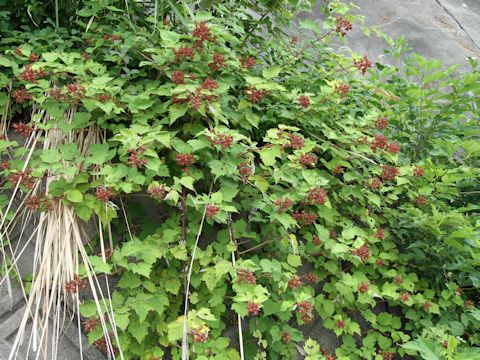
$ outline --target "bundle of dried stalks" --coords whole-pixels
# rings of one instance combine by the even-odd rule
[[[7,271],[7,275],[14,268],[19,258],[30,241],[35,241],[35,255],[33,261],[33,272],[31,288],[26,298],[26,309],[8,360],[17,359],[20,348],[27,346],[27,353],[32,351],[36,353],[36,358],[57,359],[58,345],[63,329],[73,321],[76,313],[80,332],[79,307],[80,303],[79,294],[80,289],[88,284],[96,304],[109,358],[123,358],[122,352],[118,345],[118,339],[109,292],[107,279],[102,287],[89,260],[85,245],[89,239],[85,231],[83,222],[78,219],[73,208],[60,199],[54,199],[49,205],[49,210],[36,215],[25,204],[25,199],[34,196],[48,196],[50,184],[61,176],[50,172],[44,179],[39,179],[27,194],[22,194],[18,185],[14,188],[10,202],[0,224],[2,244],[15,226],[21,226],[20,236],[25,236],[24,228],[33,223],[34,229],[21,249],[11,252],[12,263]],[[43,135],[43,150],[56,149],[63,144],[75,144],[84,157],[88,155],[90,145],[102,141],[100,130],[93,126],[85,129],[71,130],[66,134],[54,125],[44,132],[34,131],[26,143],[30,150],[26,156],[23,170],[27,168],[33,152]],[[14,212],[13,218],[7,222],[7,213],[11,209],[15,198],[20,198],[21,202]],[[75,112],[75,106],[71,107],[64,121],[71,122]],[[85,268],[86,278],[81,280],[78,276],[81,265]],[[52,122],[47,113],[42,113],[41,122]],[[64,161],[64,167],[77,166]],[[28,325],[31,320],[32,330],[28,335]],[[83,358],[80,335],[80,358]],[[103,257],[105,261],[104,245],[102,244]],[[26,336],[30,336],[26,345]]]

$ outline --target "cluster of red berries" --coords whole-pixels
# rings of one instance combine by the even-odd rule
[[[387,118],[383,117],[378,117],[376,121],[376,128],[380,130],[382,130],[388,127],[389,123],[389,120]]]
[[[203,343],[207,341],[208,339],[209,330],[208,328],[203,326],[199,326],[199,327],[192,329],[189,332],[191,336],[192,334],[193,340],[194,342],[199,343]]]
[[[152,198],[158,201],[162,201],[165,197],[166,193],[164,185],[159,185],[161,186],[153,186],[149,188],[148,192]]]
[[[66,93],[64,93],[64,89],[62,88],[55,88],[57,87],[53,88],[48,92],[49,97],[53,98],[57,100],[62,101],[67,100],[68,97]]]
[[[188,172],[190,166],[192,166],[195,162],[195,156],[192,154],[177,154],[176,157],[176,161],[179,166],[182,167],[182,171],[184,171]]]
[[[343,174],[345,172],[345,168],[343,166],[339,165],[337,165],[332,171],[332,173],[334,176]]]
[[[304,274],[302,277],[304,280],[309,282],[316,283],[318,281],[318,277],[314,274],[310,272],[311,273]]]
[[[463,289],[459,287],[455,290],[455,295],[460,296],[462,296],[464,293],[464,289]]]
[[[115,194],[113,190],[107,187],[98,187],[95,194],[98,200],[105,203],[108,203],[109,199],[113,197]]]
[[[76,293],[78,289],[82,289],[85,288],[86,284],[86,281],[79,278],[78,274],[75,274],[73,280],[69,281],[67,281],[65,285],[65,289],[71,293]]]
[[[211,204],[207,204],[206,209],[206,215],[209,219],[213,219],[218,212],[219,210],[220,209],[216,206]]]
[[[171,78],[174,83],[178,85],[184,83],[184,75],[183,71],[177,70],[173,72]]]
[[[369,247],[368,243],[365,242],[363,245],[356,249],[352,250],[352,254],[358,257],[362,260],[360,261],[364,261],[368,260],[371,254],[370,253]]]
[[[318,161],[318,157],[314,154],[310,153],[305,153],[307,154],[302,154],[300,157],[300,164],[305,168],[311,168],[315,167]]]
[[[249,180],[247,179],[252,175],[253,171],[253,167],[246,162],[242,162],[238,165],[238,169],[241,179],[242,182],[245,183]]]
[[[209,68],[213,71],[218,71],[226,66],[224,58],[220,53],[214,53],[212,62],[211,62],[208,64]]]
[[[280,212],[284,212],[289,209],[292,205],[293,204],[292,200],[287,197],[284,201],[280,198],[279,198],[275,201],[275,205],[278,207],[278,211]]]
[[[342,329],[345,327],[345,321],[341,319],[339,321],[338,319],[335,326],[337,327],[335,328]]]
[[[291,341],[292,337],[291,333],[290,333],[286,331],[284,331],[281,336],[282,342],[285,343],[289,343]]]
[[[322,240],[318,237],[320,236],[314,235],[312,239],[312,243],[317,246],[321,245],[322,244]]]
[[[306,108],[308,108],[310,105],[310,98],[307,96],[303,95],[298,98],[298,103],[301,107]]]
[[[383,239],[385,236],[385,232],[383,228],[378,228],[374,236],[379,239]]]
[[[375,264],[380,267],[384,267],[385,265],[385,263],[383,259],[378,258],[377,260],[376,258]]]
[[[32,82],[33,83],[37,83],[37,79],[47,76],[47,73],[42,69],[32,69],[31,65],[26,65],[25,69],[22,73],[21,76],[24,81]]]
[[[425,301],[422,305],[422,307],[424,311],[428,311],[432,305],[429,301]]]
[[[335,356],[329,353],[325,348],[321,348],[320,351],[321,349],[321,353],[324,357],[325,355],[325,360],[335,360]]]
[[[175,59],[176,62],[180,62],[187,58],[191,60],[194,57],[195,53],[194,49],[191,47],[181,47],[178,49],[174,49]]]
[[[32,188],[35,182],[35,179],[31,176],[32,171],[29,167],[24,171],[18,172],[10,174],[9,180],[15,187],[18,183],[30,189]]]
[[[291,277],[288,282],[287,285],[289,289],[293,290],[304,285],[302,280],[297,276],[296,277],[295,275]]]
[[[307,226],[313,224],[317,219],[317,214],[311,213],[309,213],[304,210],[300,211],[295,211],[293,214],[294,219],[301,224]]]
[[[98,100],[101,102],[106,102],[110,100],[111,98],[111,96],[109,94],[105,93],[101,94],[98,95]]]
[[[474,307],[475,306],[475,302],[473,300],[469,299],[465,301],[465,307],[470,308]]]
[[[195,43],[195,47],[198,48],[202,48],[203,46],[203,42],[216,42],[216,37],[212,35],[210,30],[206,24],[206,20],[201,22],[196,24],[196,25],[192,34],[193,37],[196,38]]]
[[[11,166],[10,162],[8,161],[3,161],[1,162],[0,163],[0,170],[9,170]]]
[[[419,195],[421,196],[418,196],[415,200],[416,205],[418,206],[422,206],[426,204],[427,202],[427,198],[425,196]]]
[[[384,351],[381,352],[381,353],[383,360],[393,360],[393,356],[394,354],[390,352]]]
[[[425,173],[425,169],[419,167],[415,167],[413,171],[413,176],[416,177],[423,177]]]
[[[377,148],[382,149],[387,149],[388,145],[388,140],[385,136],[380,134],[376,134],[375,136],[374,134],[374,139],[371,144],[371,149],[375,152]]]
[[[375,177],[374,177],[367,182],[367,185],[370,189],[377,190],[381,188],[383,184],[381,180],[379,178]]]
[[[334,91],[339,94],[340,97],[344,97],[350,90],[350,86],[347,84],[343,82],[340,83],[335,85]]]
[[[242,67],[246,69],[248,69],[253,68],[256,64],[256,59],[248,54],[247,54],[243,57],[240,56],[239,60]]]
[[[397,285],[401,285],[403,282],[403,278],[399,275],[398,275],[394,277],[393,282]]]
[[[68,94],[71,96],[79,99],[84,97],[86,91],[85,87],[75,82],[76,83],[67,84],[66,89]]]
[[[218,84],[217,81],[214,80],[209,78],[206,78],[203,82],[201,86],[204,89],[212,91],[218,88]]]
[[[289,142],[282,147],[287,148],[291,148],[295,150],[298,150],[304,147],[305,146],[305,142],[303,138],[301,136],[294,134],[289,133],[287,136],[288,136],[289,140]]]
[[[290,41],[292,45],[296,45],[298,41],[298,37],[296,36],[292,36],[291,39],[291,41]]]
[[[394,166],[386,165],[385,164],[382,168],[381,179],[384,180],[394,180],[396,177],[398,173],[398,168]]]
[[[99,323],[99,318],[95,316],[84,321],[83,320],[83,324],[85,331],[85,332],[89,333],[93,331],[98,327]]]
[[[39,59],[39,55],[38,55],[35,53],[31,53],[29,57],[29,61],[33,63],[38,61]]]
[[[51,200],[45,195],[31,195],[24,199],[25,203],[25,207],[30,210],[33,211],[38,211],[43,208],[47,211],[51,211],[53,208],[53,204]]]
[[[310,323],[313,321],[312,306],[310,302],[306,301],[301,301],[296,303],[297,310],[300,315],[301,313],[301,319],[302,319],[304,323]]]
[[[32,100],[32,96],[30,94],[26,89],[22,87],[17,90],[13,92],[13,97],[16,103],[20,104],[26,101],[31,100]]]
[[[369,60],[367,56],[365,56],[361,59],[358,59],[354,60],[354,67],[355,67],[364,75],[368,69],[372,67],[373,63]]]
[[[106,33],[102,35],[102,38],[105,40],[113,42],[121,40],[121,38],[120,36],[115,34],[110,36],[110,35]]]
[[[247,307],[248,314],[251,316],[257,316],[260,312],[260,306],[258,303],[252,302],[248,302]]]
[[[350,31],[352,28],[352,24],[351,22],[340,15],[337,15],[336,17],[337,23],[336,28],[336,32],[340,34],[341,36],[345,36],[349,30]]]
[[[329,231],[329,238],[332,239],[336,239],[337,235],[334,229],[332,227]]]
[[[148,160],[144,158],[140,158],[140,156],[144,153],[146,149],[145,146],[142,146],[137,149],[129,149],[128,152],[129,154],[128,163],[131,167],[135,167],[140,168],[147,164]]]
[[[400,152],[400,145],[397,143],[390,143],[388,147],[388,151],[391,153],[395,154]]]
[[[255,104],[262,100],[262,98],[268,93],[264,90],[258,90],[254,88],[254,87],[250,85],[244,92],[248,99],[251,103]]]
[[[358,292],[363,293],[364,293],[368,292],[369,288],[369,282],[362,282],[358,287]]]
[[[104,336],[102,336],[102,337],[95,341],[94,344],[95,347],[100,350],[106,354],[110,353],[109,352],[109,347],[107,344],[107,342]],[[114,354],[118,354],[119,352],[119,348],[114,345],[112,345],[112,350]]]
[[[326,201],[326,198],[327,194],[325,190],[317,187],[318,188],[310,189],[308,194],[304,202],[307,205],[311,205],[315,204],[320,205],[324,205]]]
[[[232,145],[233,141],[233,136],[229,135],[225,133],[217,133],[213,132],[214,137],[207,136],[207,140],[213,145],[220,145],[223,149],[227,149],[228,148]]]
[[[23,123],[14,123],[12,126],[13,130],[21,136],[25,138],[28,138],[34,130],[34,128],[32,125]]]
[[[239,269],[237,272],[237,282],[240,283],[245,283],[253,285],[257,284],[256,283],[256,278],[253,272],[249,270],[245,269]]]
[[[404,293],[401,293],[399,297],[400,301],[404,302],[405,303],[409,301],[411,297],[411,294],[407,292],[402,292]]]

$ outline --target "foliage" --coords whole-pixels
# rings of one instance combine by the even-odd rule
[[[183,332],[187,330],[191,358],[240,358],[240,348],[246,359],[295,358],[300,354],[309,359],[388,359],[414,353],[426,359],[476,359],[480,350],[478,297],[479,221],[477,203],[480,146],[478,142],[479,70],[455,76],[453,68],[443,72],[438,63],[413,55],[400,67],[377,64],[373,70],[367,56],[337,54],[330,41],[343,35],[338,22],[356,19],[348,14],[349,6],[336,1],[322,8],[326,18],[322,25],[307,19],[299,24],[306,38],[266,37],[260,30],[279,35],[269,8],[257,23],[243,4],[225,1],[197,8],[192,19],[167,6],[165,19],[125,17],[117,8],[99,7],[95,13],[93,1],[77,14],[77,29],[45,29],[18,33],[2,39],[1,105],[14,129],[28,140],[6,138],[0,142],[2,154],[11,158],[1,166],[6,191],[20,184],[23,196],[29,199],[28,179],[63,175],[48,184],[49,199],[28,200],[32,211],[48,211],[48,203],[58,201],[72,207],[81,220],[100,219],[103,224],[113,224],[114,251],[92,250],[90,260],[98,274],[117,274],[119,279],[111,298],[119,340],[115,348],[127,359],[181,358]],[[50,150],[34,149],[25,173],[29,136],[51,128],[65,133],[95,126],[105,138],[85,151],[70,142]],[[80,307],[90,342],[104,349],[96,305],[87,300]],[[337,349],[325,349],[301,331],[317,319],[340,339]],[[405,44],[388,39],[392,55],[399,57]],[[238,318],[244,341],[238,341]],[[185,293],[189,317],[184,319]],[[79,276],[86,277],[86,269],[79,267]]]

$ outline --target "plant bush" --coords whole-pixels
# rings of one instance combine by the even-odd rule
[[[1,40],[3,126],[18,133],[16,141],[7,131],[1,143],[4,189],[18,194],[28,214],[49,211],[59,203],[71,208],[79,219],[100,224],[100,235],[90,243],[89,262],[97,275],[116,275],[119,279],[106,304],[78,297],[90,269],[81,263],[63,286],[62,299],[73,298],[81,302],[80,312],[89,341],[114,357],[131,359],[187,358],[306,359],[391,359],[417,355],[425,359],[478,359],[480,312],[478,305],[479,208],[477,203],[480,147],[478,141],[479,71],[456,75],[453,68],[443,72],[439,63],[414,56],[398,67],[372,63],[364,54],[347,56],[334,51],[333,39],[342,39],[356,18],[348,13],[350,7],[336,1],[321,7],[326,17],[322,24],[307,19],[299,24],[306,38],[282,36],[272,16],[292,17],[293,12],[268,7],[257,22],[243,3],[225,2],[207,5],[184,17],[173,4],[159,12],[165,17],[143,18],[119,11],[113,4],[103,7],[87,2],[70,28],[15,32]],[[304,330],[318,321],[340,339],[337,347],[310,339]],[[401,39],[395,42],[387,37],[393,57],[400,58],[405,47]],[[54,131],[64,135],[60,144],[47,150],[38,144],[49,142]],[[99,134],[94,143],[81,140],[93,131]],[[9,197],[3,194],[2,212],[9,212]],[[109,328],[119,333],[108,340]],[[6,222],[16,218],[11,210]]]

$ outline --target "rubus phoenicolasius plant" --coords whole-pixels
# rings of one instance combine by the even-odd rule
[[[451,78],[458,92],[456,97],[403,77],[401,69],[380,64],[366,54],[340,55],[330,45],[333,40],[345,41],[358,19],[349,13],[350,7],[336,0],[320,7],[325,13],[324,22],[301,21],[297,37],[285,36],[278,27],[294,13],[274,6],[255,19],[244,2],[225,1],[192,11],[190,19],[166,4],[164,18],[143,17],[134,9],[126,17],[91,1],[78,14],[79,31],[36,30],[0,40],[2,129],[0,174],[3,180],[1,232],[3,256],[16,223],[36,220],[34,237],[42,247],[28,286],[29,306],[37,323],[49,321],[33,303],[49,304],[48,294],[55,294],[54,316],[73,316],[91,343],[111,358],[126,359],[395,359],[413,355],[451,359],[473,359],[479,349],[478,268],[478,207],[471,199],[478,187],[478,150],[473,139],[475,124],[467,118],[478,114],[478,95],[478,71]],[[409,76],[429,68],[420,57],[406,62]],[[32,334],[39,346],[48,347],[48,329],[41,327]],[[309,333],[310,326],[337,339],[327,344]],[[454,148],[437,135],[443,131],[460,144]],[[93,224],[99,235],[86,239],[85,224]],[[19,334],[12,355],[19,349],[25,325]],[[395,57],[402,43],[389,42]],[[466,126],[454,134],[454,121]],[[416,115],[423,128],[408,117]],[[5,261],[4,272],[15,269]]]

